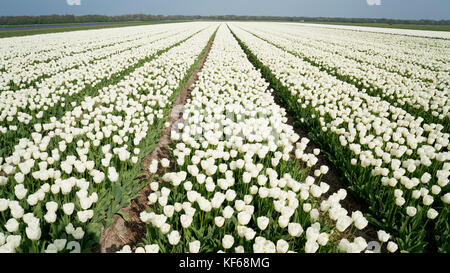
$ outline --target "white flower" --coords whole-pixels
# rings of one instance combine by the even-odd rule
[[[278,219],[278,223],[281,228],[284,228],[288,226],[289,222],[289,217],[284,215],[281,215]]]
[[[82,211],[78,211],[77,213],[77,217],[79,221],[83,223],[87,222],[88,218],[89,220],[89,215],[86,210]]]
[[[328,234],[324,232],[322,233],[320,233],[317,239],[318,244],[322,246],[326,245],[329,239]]]
[[[161,190],[162,197],[163,196],[164,196],[168,197],[170,193],[170,189],[169,189],[165,187],[164,186]]]
[[[339,249],[344,252],[349,252],[349,251],[350,246],[351,248],[350,243],[347,239],[343,238],[339,243]]]
[[[55,213],[51,211],[50,211],[48,212],[44,215],[45,222],[46,221],[48,223],[53,223],[55,222],[57,217],[56,213]]]
[[[223,217],[226,219],[228,219],[232,217],[234,213],[234,209],[232,207],[228,206],[224,208],[222,214],[223,212]]]
[[[235,253],[244,253],[244,247],[242,246],[239,246],[235,247]]]
[[[103,172],[99,171],[98,171],[94,173],[93,179],[94,183],[98,184],[102,182],[105,178],[105,174]]]
[[[7,208],[8,210],[9,205],[9,201],[8,199],[0,198],[0,212],[5,211]]]
[[[58,251],[58,252],[63,250],[66,245],[67,241],[66,239],[56,239],[53,243],[56,247]]]
[[[174,209],[176,212],[180,212],[183,208],[181,203],[177,202],[174,204]]]
[[[321,196],[322,195],[322,191],[320,187],[314,184],[312,186],[311,184],[310,190],[311,194],[315,197],[317,198]]]
[[[247,225],[249,222],[251,218],[251,215],[248,213],[244,211],[240,212],[239,212],[237,216],[239,224],[242,225]]]
[[[68,234],[72,234],[75,230],[72,224],[73,223],[69,223],[65,228],[66,233]]]
[[[397,197],[395,201],[396,205],[399,206],[403,206],[404,203],[405,205],[406,200],[402,197]]]
[[[186,191],[188,191],[192,190],[193,185],[192,184],[190,181],[185,181],[187,182],[183,183],[183,186]]]
[[[431,208],[427,211],[427,216],[428,218],[433,220],[434,219],[438,216],[439,213],[435,210],[436,209]]]
[[[257,224],[259,229],[261,230],[265,230],[267,227],[269,223],[269,218],[264,216],[261,216],[257,218]]]
[[[221,216],[218,216],[214,218],[214,219],[216,226],[220,228],[221,227],[222,227],[225,221],[225,218]]]
[[[84,237],[85,232],[83,231],[82,227],[80,227],[76,228],[73,232],[72,235],[75,239],[80,240]]]
[[[179,232],[174,230],[173,231],[169,233],[168,238],[170,244],[173,245],[177,245],[179,242],[181,237],[180,236]]]
[[[232,247],[234,243],[234,237],[230,235],[225,235],[222,240],[222,244],[223,248],[228,249]]]
[[[116,167],[109,167],[108,170],[108,177],[111,182],[116,182],[118,180],[119,176],[115,168]]]
[[[263,175],[259,175],[257,179],[258,183],[258,185],[263,186],[265,185],[268,180],[267,176]]]
[[[423,203],[425,206],[429,206],[433,203],[434,199],[431,195],[425,195],[423,198]]]
[[[409,206],[406,208],[406,212],[408,216],[412,217],[416,215],[417,211],[417,209],[415,207]]]
[[[184,214],[180,216],[180,220],[183,228],[188,228],[191,224],[193,220],[193,218],[191,216]]]
[[[421,192],[418,190],[413,190],[412,193],[412,198],[417,199],[421,197]]]
[[[316,241],[308,240],[307,241],[305,245],[305,253],[314,253],[318,250],[319,246],[319,245]]]
[[[245,204],[250,204],[252,202],[253,198],[253,196],[251,195],[246,195],[245,194],[244,199]]]
[[[36,226],[30,226],[26,227],[25,232],[26,230],[26,234],[28,238],[28,239],[33,240],[39,240],[41,236],[41,230],[39,226],[38,225]]]
[[[398,248],[397,244],[393,243],[395,242],[389,241],[387,245],[387,250],[392,253],[396,252]]]
[[[282,239],[279,239],[277,242],[276,247],[277,253],[285,253],[289,250],[289,246],[288,242]]]
[[[231,189],[228,189],[225,194],[226,200],[231,202],[232,201],[235,199],[236,195],[237,195],[235,191]]]
[[[126,246],[123,246],[121,250],[116,253],[132,253],[131,247],[128,245],[124,245]]]
[[[275,244],[271,241],[270,240],[266,240],[264,243],[263,250],[264,248],[264,253],[274,253],[276,252],[276,248]]]
[[[192,253],[198,253],[200,249],[200,241],[196,240],[197,241],[190,242],[189,245],[189,252]]]
[[[310,186],[314,184],[315,180],[314,177],[310,176],[309,176],[305,179],[305,183]]]
[[[245,203],[243,200],[236,200],[235,203],[235,207],[237,211],[241,212],[244,208],[246,204]]]
[[[172,217],[172,216],[174,213],[174,206],[170,205],[166,205],[163,210],[165,215],[168,217]]]
[[[158,201],[159,205],[164,206],[166,206],[168,201],[168,197],[166,196],[160,195],[162,196],[158,197]]]
[[[437,185],[433,185],[431,189],[431,191],[434,195],[438,195],[441,191],[441,187],[440,187]]]
[[[244,237],[245,235],[245,231],[246,233],[247,228],[246,226],[242,226],[238,225],[236,229],[237,229],[237,232],[240,237]]]
[[[312,208],[312,205],[309,203],[304,203],[303,206],[303,211],[306,212],[310,212]]]
[[[170,231],[171,227],[171,225],[167,223],[163,223],[162,225],[161,223],[160,230],[163,233],[161,234],[166,234]]]
[[[158,201],[158,197],[157,193],[154,192],[152,193],[148,196],[149,203],[150,205],[156,203]]]
[[[162,158],[160,162],[163,168],[165,168],[169,167],[170,163],[170,161],[166,158]]]
[[[244,235],[246,240],[250,241],[253,240],[254,236],[255,238],[256,233],[253,229],[249,228],[248,227],[245,231]]]
[[[250,189],[250,193],[253,195],[257,194],[259,189],[258,186],[254,185],[252,185],[252,187]]]
[[[366,218],[361,216],[362,217],[358,217],[355,221],[354,219],[354,224],[357,229],[361,230],[365,228],[368,224],[368,222]]]
[[[145,245],[144,248],[147,254],[148,253],[158,253],[159,251],[159,245],[157,244],[153,244],[151,245]]]
[[[383,230],[379,230],[377,233],[379,241],[383,242],[387,242],[389,240],[390,236],[391,235],[387,233]]]
[[[142,247],[137,247],[135,251],[135,253],[146,253],[144,248]]]
[[[157,214],[150,216],[151,221],[153,225],[159,228],[166,222],[167,218],[168,217],[162,214],[159,215]]]
[[[425,172],[420,179],[422,183],[426,183],[425,184],[429,182],[430,181],[432,177],[431,176],[428,172]]]
[[[24,188],[24,185],[22,184],[17,184],[14,188],[16,197],[18,197],[16,198],[20,200],[23,199],[26,195],[28,190]]]
[[[447,193],[443,196],[441,198],[444,203],[449,204],[450,204],[450,192]],[[1,212],[1,207],[0,210]],[[1,199],[0,201],[1,203]]]
[[[52,201],[46,203],[46,207],[47,211],[52,212],[56,212],[57,208],[58,208],[58,204],[56,202]]]
[[[317,220],[319,217],[319,212],[318,210],[314,208],[314,210],[313,208],[310,212],[310,216],[312,220]]]
[[[6,222],[5,226],[7,230],[7,231],[12,233],[17,231],[19,226],[19,224],[17,220],[13,218],[11,218]]]
[[[352,223],[352,218],[346,215],[342,215],[344,216],[339,217],[336,224],[336,229],[337,227],[338,231],[342,232],[348,228]]]
[[[153,160],[149,166],[148,169],[151,174],[153,174],[157,172],[158,162],[157,160]]]
[[[323,164],[320,168],[320,171],[323,175],[327,174],[329,169],[328,166],[324,165]]]
[[[159,183],[157,182],[151,182],[150,185],[151,190],[155,192],[158,191],[159,187]]]
[[[52,243],[48,245],[47,246],[47,247],[45,251],[43,252],[48,253],[58,253],[58,248]]]
[[[367,248],[368,245],[365,239],[361,237],[358,237],[354,239],[354,243],[359,247],[360,252]]]
[[[289,223],[288,226],[288,231],[289,235],[290,235],[294,237],[298,237],[303,233],[303,229],[301,225],[298,223]]]
[[[90,208],[93,202],[92,201],[90,198],[80,198],[80,205],[83,210],[86,210]]]
[[[244,172],[243,175],[243,182],[245,183],[249,183],[251,180],[251,174],[247,172]]]

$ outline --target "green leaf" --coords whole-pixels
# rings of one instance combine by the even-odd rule
[[[129,215],[124,212],[121,210],[120,210],[116,213],[120,215],[121,215],[123,219],[127,222],[131,220],[130,219]]]
[[[101,234],[101,229],[102,225],[99,223],[89,223],[86,229],[88,233],[92,233],[98,238],[100,238]]]
[[[118,186],[115,190],[114,196],[117,201],[120,201],[122,196],[122,189],[119,187]]]

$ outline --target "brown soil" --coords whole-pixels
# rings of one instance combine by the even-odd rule
[[[318,162],[311,168],[310,175],[313,176],[314,170],[318,169],[323,165],[329,166],[329,170],[326,175],[325,173],[320,180],[330,185],[328,192],[324,194],[322,198],[327,198],[340,189],[347,189],[348,183],[333,163],[328,160],[322,152],[317,156]],[[352,212],[358,210],[365,214],[368,212],[367,208],[353,196],[351,195],[350,191],[347,191],[347,197],[339,203],[349,212],[350,216]],[[367,242],[374,241],[378,241],[377,234],[377,229],[369,223],[367,227],[362,230],[356,230],[354,237],[362,236]],[[305,128],[299,126],[295,127],[293,125],[295,118],[286,110],[287,124],[293,126],[294,130],[300,137],[299,141],[300,143],[301,138],[305,137],[309,139],[308,132]],[[321,148],[310,140],[305,150],[306,153],[313,153],[313,149]],[[283,104],[276,92],[272,92],[276,104],[284,108]],[[348,235],[345,233],[338,237],[350,239]],[[293,153],[293,158],[295,158]]]
[[[150,207],[147,203],[147,196],[152,192],[148,183],[143,189],[138,192],[139,197],[131,201],[130,205],[121,209],[121,212],[129,216],[129,220],[125,221],[121,215],[117,214],[113,215],[114,223],[105,230],[102,229],[102,233],[100,243],[93,248],[93,252],[109,253],[119,251],[124,245],[130,245],[134,251],[137,245],[143,238],[146,232],[145,224],[140,219],[140,213]],[[155,159],[159,161],[164,158],[170,159],[171,163],[168,170],[172,169],[175,164],[170,154],[169,146],[171,145],[170,136],[171,128],[176,128],[177,123],[181,121],[184,105],[190,96],[193,89],[193,85],[198,78],[198,73],[200,72],[209,53],[214,39],[208,43],[205,53],[202,57],[193,73],[179,94],[168,117],[168,122],[172,125],[164,128],[159,140],[152,152],[143,159],[143,167],[142,171],[143,175],[138,178],[142,181],[148,180],[152,177],[148,170],[150,163]],[[161,174],[164,172],[160,167],[157,174]]]

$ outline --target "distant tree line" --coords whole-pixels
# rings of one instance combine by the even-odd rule
[[[271,16],[243,16],[229,15],[207,16],[202,16],[198,15],[194,16],[174,15],[169,16],[141,14],[135,14],[115,16],[95,15],[85,15],[81,16],[69,15],[55,15],[27,16],[0,16],[0,25],[38,24],[50,24],[85,23],[102,22],[106,23],[123,22],[173,20],[222,20],[227,21],[231,20],[250,21],[280,21],[303,22],[330,22],[347,23],[369,23],[392,24],[432,25],[450,25],[450,20],[409,20],[377,18],[349,18],[327,17],[293,17]]]

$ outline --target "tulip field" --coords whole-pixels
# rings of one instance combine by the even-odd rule
[[[136,253],[307,253],[450,252],[450,41],[446,38],[411,35],[321,27],[300,24],[233,22],[222,23],[205,21],[150,25],[4,38],[0,42],[0,252],[66,253],[99,252],[109,227],[116,225],[118,216],[131,225],[140,227],[136,241],[123,229],[115,246],[105,252]],[[133,204],[140,208],[135,219],[123,211]],[[330,172],[338,173],[345,185],[338,187]],[[167,150],[166,156],[155,153],[155,147]],[[298,135],[297,127],[307,131],[307,136]],[[358,209],[348,205],[351,199],[358,203]],[[162,141],[167,132],[169,143]]]

